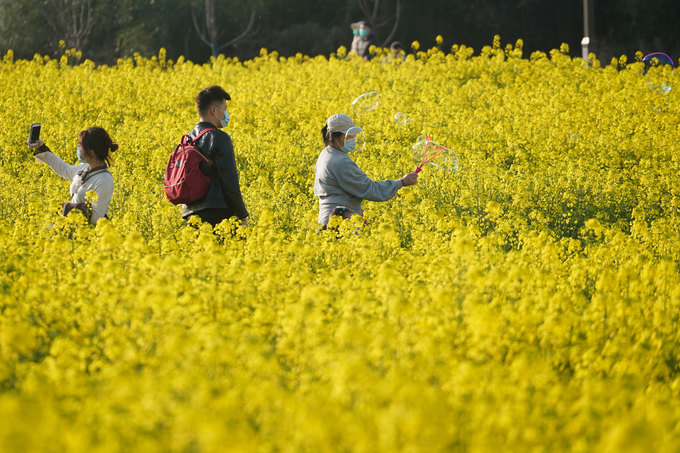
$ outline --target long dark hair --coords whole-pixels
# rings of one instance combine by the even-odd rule
[[[340,132],[334,132],[329,134],[327,125],[324,125],[324,126],[321,130],[322,135],[325,146],[329,146],[332,142],[335,139],[344,135]]]
[[[118,145],[114,143],[107,132],[102,127],[91,127],[79,133],[79,141],[84,150],[92,150],[100,160],[105,160],[109,166],[112,164],[110,153],[114,152],[118,149]]]

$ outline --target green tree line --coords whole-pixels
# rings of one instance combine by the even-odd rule
[[[567,42],[573,55],[580,55],[580,42],[583,35],[583,0],[523,0],[183,0],[0,0],[0,51],[13,50],[17,58],[31,58],[36,53],[51,55],[60,55],[59,40],[82,51],[85,57],[99,63],[113,63],[118,58],[131,56],[136,52],[149,57],[164,46],[170,59],[182,55],[196,62],[203,62],[218,53],[246,59],[258,54],[262,46],[288,56],[299,52],[310,55],[329,54],[342,45],[349,47],[352,39],[350,23],[360,20],[371,20],[380,44],[387,45],[398,39],[408,51],[411,42],[417,40],[425,47],[433,46],[436,34],[443,35],[445,48],[455,43],[469,45],[477,50],[491,43],[493,35],[500,34],[504,42],[513,42],[520,37],[525,41],[525,51],[549,50]],[[677,61],[680,56],[680,36],[677,32],[680,4],[677,0],[590,0],[594,5],[594,43],[591,47],[602,61],[624,53],[666,51]]]

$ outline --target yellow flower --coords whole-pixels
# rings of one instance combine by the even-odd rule
[[[480,51],[455,43],[447,54],[438,35],[435,48],[421,49],[417,40],[401,65],[347,58],[344,46],[334,56],[281,56],[265,49],[246,62],[221,55],[204,64],[168,59],[164,48],[150,57],[138,54],[101,67],[62,43],[63,56],[16,60],[9,50],[0,63],[5,114],[0,120],[0,137],[6,145],[0,158],[0,374],[0,451],[119,450],[131,445],[150,451],[262,451],[620,450],[624,448],[677,451],[680,410],[672,403],[680,394],[677,316],[680,311],[680,208],[675,136],[680,117],[671,68],[644,73],[640,58],[620,57],[604,68],[592,53],[587,62],[569,56],[567,46],[522,57],[523,41],[502,45],[499,35]],[[246,227],[233,217],[214,228],[195,219],[183,221],[180,208],[166,201],[160,184],[168,156],[197,118],[193,98],[203,84],[219,83],[231,94],[229,126],[241,188],[250,216]],[[319,131],[329,112],[348,112],[368,135],[366,148],[350,156],[371,180],[397,180],[424,158],[412,149],[421,134],[457,154],[459,169],[453,173],[425,164],[415,185],[402,188],[388,202],[363,201],[363,216],[333,217],[325,231],[317,225],[318,199],[313,195],[314,164],[323,146]],[[51,150],[70,165],[77,132],[93,125],[103,126],[120,146],[111,169],[116,185],[108,217],[93,227],[80,216],[59,217],[57,208],[70,197],[69,184],[28,154],[15,125],[39,122]],[[381,104],[369,113],[353,113],[351,100],[368,91],[379,91]],[[405,126],[394,123],[394,112],[409,112]],[[654,89],[659,81],[672,88],[664,94]]]

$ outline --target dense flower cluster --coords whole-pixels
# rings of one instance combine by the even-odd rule
[[[607,66],[570,58],[564,49],[522,58],[521,42],[502,48],[499,39],[476,55],[466,46],[419,51],[403,59],[383,54],[366,63],[341,50],[329,57],[280,57],[273,51],[246,62],[220,57],[203,66],[159,57],[122,60],[114,67],[74,64],[75,50],[58,59],[37,56],[31,61],[15,61],[9,52],[0,64],[0,141],[0,451],[142,451],[157,452],[266,451],[680,451],[680,169],[678,88],[662,95],[649,88],[640,61],[619,61]],[[192,99],[201,88],[217,82],[232,95],[230,125],[251,225],[184,225],[179,210],[164,199],[161,183],[167,156],[197,119]],[[373,179],[396,178],[415,168],[410,146],[423,133],[458,153],[460,170],[452,175],[425,166],[418,183],[385,203],[365,203],[366,220],[334,220],[338,228],[317,233],[313,178],[324,119],[336,112],[349,113],[353,97],[368,91],[380,92],[380,107],[353,119],[368,132],[368,146],[354,158]],[[92,228],[77,214],[63,219],[55,211],[68,197],[68,184],[32,158],[25,144],[26,125],[42,121],[44,141],[67,162],[74,162],[77,133],[90,125],[104,126],[120,146],[112,168],[116,186],[109,219]],[[409,117],[404,126],[393,122],[396,111]]]

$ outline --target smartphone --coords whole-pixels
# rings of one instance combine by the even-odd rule
[[[29,141],[31,144],[36,143],[39,139],[40,137],[41,123],[35,123],[30,126],[30,134]]]

